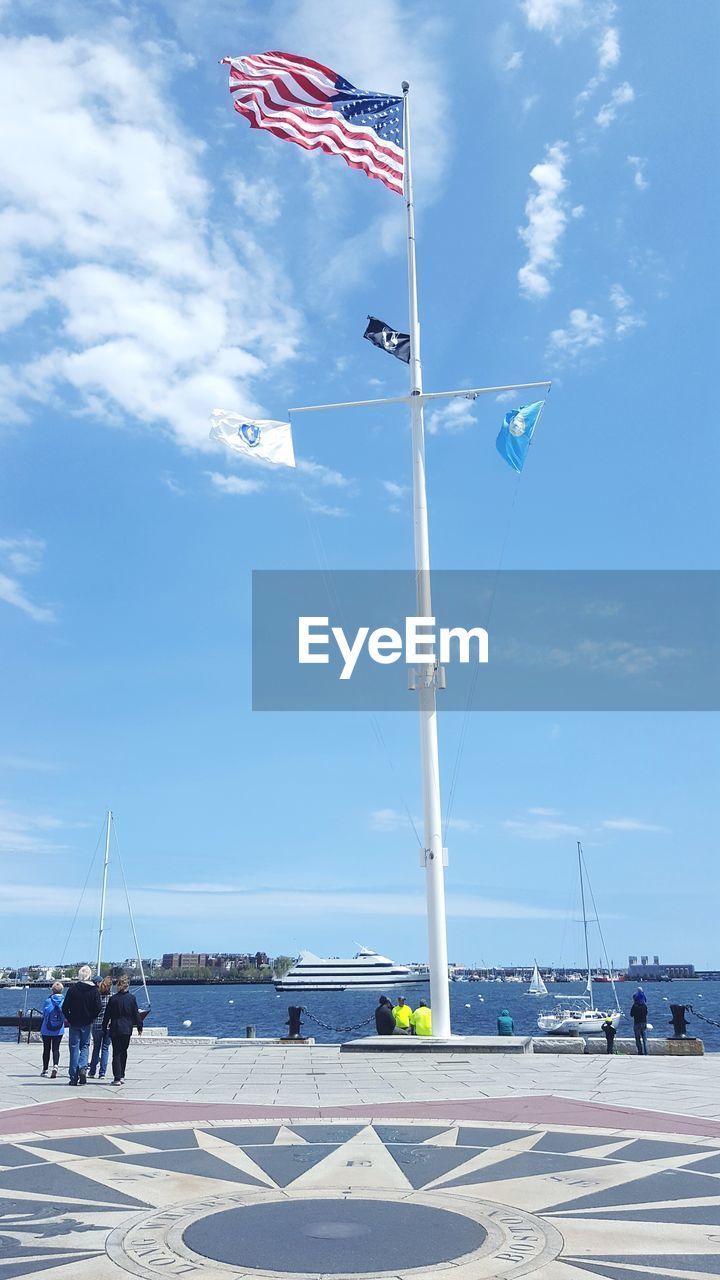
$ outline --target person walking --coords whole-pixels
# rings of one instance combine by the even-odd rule
[[[497,1034],[505,1036],[514,1036],[515,1032],[514,1022],[507,1009],[503,1009],[500,1015],[497,1019]]]
[[[424,1037],[432,1035],[432,1017],[431,1010],[428,1006],[426,1000],[421,1000],[417,1009],[411,1014],[411,1025],[414,1030],[414,1035]]]
[[[635,1041],[638,1055],[648,1055],[647,1034],[647,1001],[642,989],[638,989],[635,995],[630,1014],[633,1021]]]
[[[406,1002],[403,996],[398,996],[397,1004],[392,1010],[397,1030],[404,1034],[409,1034],[412,1011],[411,1007]]]
[[[48,1073],[51,1052],[52,1054],[52,1067],[51,1078],[56,1080],[58,1072],[60,1044],[64,1032],[65,1020],[63,1010],[64,986],[62,981],[56,981],[51,988],[51,994],[46,1000],[43,1007],[43,1018],[40,1030],[43,1045],[42,1076],[46,1077]]]
[[[129,981],[126,975],[118,977],[116,993],[109,999],[103,1016],[102,1031],[104,1036],[109,1029],[112,1046],[113,1085],[117,1086],[124,1084],[128,1048],[134,1026],[142,1035],[143,1026],[135,996],[129,992]]]
[[[106,975],[100,982],[96,979],[102,1003],[101,1010],[92,1024],[92,1052],[88,1074],[89,1078],[94,1078],[99,1065],[98,1079],[103,1079],[106,1073],[110,1044],[110,1037],[102,1031],[103,1018],[112,990],[112,979]]]
[[[390,1035],[394,1034],[396,1025],[391,1002],[387,996],[381,996],[377,1007],[375,1011],[375,1016],[376,1030],[378,1035]]]
[[[68,988],[63,1005],[63,1013],[69,1028],[68,1042],[69,1046],[69,1084],[74,1086],[87,1084],[88,1049],[93,1021],[102,1008],[101,999],[98,989],[91,980],[92,974],[89,965],[82,965],[78,972],[78,980]]]

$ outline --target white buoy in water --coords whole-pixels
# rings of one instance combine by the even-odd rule
[[[471,1006],[468,1002],[467,1004],[466,1002],[465,1007],[467,1009],[471,1008]]]
[[[191,1020],[184,1020],[182,1025],[185,1027],[190,1027],[192,1024]]]
[[[232,1005],[234,1004],[234,1000],[232,999],[230,999],[229,1002],[230,1005]]]

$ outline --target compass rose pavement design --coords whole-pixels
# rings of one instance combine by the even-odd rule
[[[546,1280],[587,1280],[588,1275],[624,1280],[658,1277],[720,1276],[720,1139],[514,1124],[346,1120],[273,1123],[210,1121],[14,1137],[0,1142],[0,1280],[46,1274],[49,1280],[119,1280],[124,1276],[221,1278],[236,1277],[408,1277],[420,1275],[459,1280],[489,1280],[531,1275]]]

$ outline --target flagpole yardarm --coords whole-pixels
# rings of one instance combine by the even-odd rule
[[[416,682],[418,687],[424,826],[424,843],[428,929],[428,952],[434,1036],[448,1038],[451,1034],[446,914],[442,837],[442,822],[436,696],[436,670],[432,663],[417,669]],[[408,290],[410,351],[410,405],[412,437],[413,513],[417,610],[418,617],[432,618],[429,537],[425,468],[424,415],[417,282],[416,247],[410,123],[409,84],[403,81],[404,109],[404,162],[407,217]]]
[[[449,398],[464,398],[473,400],[481,395],[502,393],[517,390],[544,388],[550,389],[552,383],[547,380],[538,382],[518,383],[487,387],[465,388],[441,392],[423,392],[416,397],[422,403]],[[412,404],[411,396],[397,396],[382,398],[366,399],[349,402],[293,407],[288,410],[289,413],[299,413],[315,411],[332,410],[354,407],[386,406],[392,404]]]

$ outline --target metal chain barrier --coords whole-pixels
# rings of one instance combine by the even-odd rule
[[[710,1025],[720,1029],[720,1023],[709,1018],[695,1010],[693,1006],[689,1005],[686,1007],[691,1014]]]
[[[305,1007],[302,1007],[302,1011],[306,1016],[325,1029],[334,1032],[349,1032],[358,1030],[374,1022],[374,1013],[362,1022],[353,1026],[337,1027],[332,1026],[324,1022]]]

